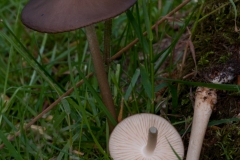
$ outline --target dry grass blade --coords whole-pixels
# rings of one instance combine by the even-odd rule
[[[183,79],[187,78],[187,77],[191,76],[195,77],[197,73],[198,70],[197,67],[196,55],[194,45],[191,39],[192,38],[191,33],[189,29],[190,28],[186,28],[188,29],[189,36],[190,35],[186,44],[186,45],[183,57],[181,67],[182,65],[181,70],[181,75],[184,67],[184,66],[187,54],[188,48],[189,46],[190,52],[191,52],[195,67],[195,71],[184,76]]]
[[[188,42],[190,49],[190,51],[192,55],[193,61],[194,59],[195,69],[195,73],[198,73],[197,72],[197,67],[196,56],[194,46],[192,41],[191,40],[190,38]],[[196,75],[197,74],[195,74],[195,75]]]

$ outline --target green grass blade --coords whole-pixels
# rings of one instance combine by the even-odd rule
[[[92,86],[85,77],[82,73],[79,73],[79,74],[84,81],[86,85],[90,91],[93,96],[99,104],[99,106],[98,106],[100,110],[104,112],[104,113],[109,119],[113,125],[116,125],[117,123],[103,103],[100,97],[93,87]]]
[[[187,26],[188,26],[191,21],[194,14],[194,12],[191,13],[191,14],[186,20],[179,33],[174,39],[170,46],[168,47],[159,54],[157,55],[153,58],[153,62],[156,63],[154,67],[155,73],[157,72],[160,67],[165,61],[168,56],[173,50],[178,41],[185,31]]]
[[[8,150],[16,160],[23,160],[23,159],[19,153],[17,152],[19,151],[16,151],[15,147],[11,144],[3,133],[4,132],[0,131],[0,138],[5,145],[8,149]]]
[[[142,0],[143,13],[144,17],[145,24],[147,29],[148,37],[149,41],[152,41],[153,39],[153,34],[152,33],[150,19],[148,13],[147,6],[148,6],[146,2],[146,0]],[[152,3],[150,1],[147,3]]]
[[[148,53],[148,49],[149,47],[146,39],[143,35],[140,28],[140,26],[142,25],[138,24],[131,11],[128,10],[126,13],[129,20],[133,28],[136,33],[137,36],[140,41],[140,42],[142,45],[145,53]]]
[[[86,111],[81,102],[80,97],[77,91],[77,89],[75,85],[73,85],[74,89],[74,92],[77,98],[77,99],[79,106],[78,108],[80,109],[83,119],[87,126],[90,134],[92,136],[93,140],[101,153],[103,154],[106,159],[108,159],[108,156],[102,147],[93,133],[90,126],[89,121],[87,117]],[[102,110],[107,116],[112,123],[114,125],[118,124],[117,123],[110,113],[104,105],[99,96],[85,77],[81,72],[79,72],[80,78],[81,76],[87,86],[90,90],[90,91],[94,97],[98,101],[100,110]],[[72,66],[71,61],[70,54],[68,54],[68,63],[70,70],[72,70]],[[73,74],[71,72],[70,74],[71,82],[74,84]]]
[[[209,83],[197,82],[185,81],[181,80],[177,80],[165,78],[159,78],[159,79],[171,82],[174,82],[182,84],[195,86],[198,87],[196,86],[201,86],[211,88],[222,90],[236,91],[240,92],[240,87],[239,85],[227,84],[217,84]]]
[[[140,74],[140,70],[138,69],[137,68],[133,76],[130,84],[127,90],[125,96],[124,94],[124,99],[127,101],[133,89],[136,84],[137,80],[138,79]]]
[[[229,119],[223,119],[211,121],[208,123],[208,126],[216,126],[217,125],[229,123],[238,122],[240,121],[240,118],[231,118]]]
[[[11,35],[15,38],[13,39],[9,36],[2,32],[0,32],[0,36],[7,40],[21,56],[37,71],[39,72],[42,77],[43,78],[60,94],[62,94],[64,90],[64,89],[59,86],[58,83],[56,83],[48,73],[36,60],[28,51],[18,39],[8,26],[3,22]]]
[[[179,160],[183,160],[181,158],[174,149],[168,140],[167,138],[168,143],[170,146],[172,150],[178,159]]]
[[[152,88],[149,76],[147,72],[145,67],[142,65],[140,65],[141,78],[143,87],[145,92],[150,100],[151,99],[152,99],[153,94],[152,96],[153,91],[152,93]]]

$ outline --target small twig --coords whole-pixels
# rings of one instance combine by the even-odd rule
[[[181,68],[180,73],[182,74],[180,74],[182,77],[183,68],[185,67],[185,63],[188,51],[188,47],[189,48],[192,55],[193,60],[195,65],[195,71],[193,72],[194,74],[193,76],[195,77],[197,73],[197,69],[198,71],[197,67],[196,56],[195,49],[193,43],[191,39],[192,39],[192,34],[189,28],[187,26],[187,29],[189,36],[187,41],[186,44],[183,57],[182,60]],[[192,74],[191,72],[190,76]]]
[[[192,126],[192,121],[187,127],[185,131],[181,137],[183,138],[188,131],[191,126]]]
[[[183,68],[185,67],[185,63],[188,51],[189,43],[186,43],[185,49],[184,50],[184,54],[183,54],[181,66],[180,71],[180,76],[182,76],[183,72]]]
[[[118,123],[122,121],[123,119],[123,114],[124,102],[124,98],[122,97],[120,106],[120,110],[118,116]]]
[[[186,5],[186,4],[190,2],[192,0],[185,0],[185,1],[175,8],[160,20],[155,23],[151,28],[152,30],[155,29],[155,28],[166,20],[176,12]],[[119,57],[125,52],[127,51],[139,41],[139,39],[137,38],[134,40],[125,47],[118,52],[113,56],[111,57],[110,61],[111,61],[118,58]],[[147,31],[146,31],[142,34],[145,36],[147,35]]]
[[[196,75],[196,71],[194,71],[182,77],[184,79],[195,76]]]

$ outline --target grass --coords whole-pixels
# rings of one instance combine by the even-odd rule
[[[97,81],[94,75],[85,78],[89,73],[93,72],[93,68],[84,29],[80,29],[68,33],[50,34],[39,33],[26,28],[21,22],[20,17],[21,11],[27,1],[11,0],[1,0],[0,5],[0,31],[0,123],[1,128],[0,135],[0,143],[4,143],[5,147],[0,150],[1,159],[110,159],[108,151],[109,128],[106,122],[107,116],[115,125],[115,122],[101,100]],[[162,0],[162,7],[158,9],[158,1],[154,0],[150,1],[139,0],[133,8],[113,20],[111,54],[112,56],[138,37],[139,41],[111,63],[108,69],[108,77],[111,87],[114,101],[118,115],[120,111],[120,105],[124,106],[122,116],[124,118],[130,115],[145,112],[157,114],[163,113],[162,105],[168,106],[164,111],[167,119],[182,133],[187,130],[184,124],[189,124],[189,116],[182,113],[181,102],[191,107],[189,99],[180,97],[183,91],[185,95],[189,94],[189,89],[178,90],[182,87],[203,85],[214,88],[239,91],[239,87],[235,85],[218,85],[177,80],[172,76],[163,79],[163,74],[174,75],[178,63],[167,59],[173,56],[173,50],[180,38],[186,31],[186,26],[198,24],[192,20],[200,14],[193,10],[196,4],[192,2],[181,9],[172,17],[180,15],[181,21],[169,23],[166,21],[160,25],[157,30],[152,30],[151,26],[177,6],[181,2]],[[58,103],[32,126],[25,130],[26,124],[50,106],[56,99]],[[163,51],[156,53],[153,48],[155,44],[162,41],[166,37],[171,37],[173,41]],[[103,51],[103,23],[98,23],[96,27],[101,49]],[[11,135],[15,134],[19,129],[21,134],[11,142],[6,139]],[[230,122],[224,119],[213,123],[218,125]],[[62,97],[70,88],[74,88],[73,92]],[[179,27],[177,33],[171,25],[175,24]],[[166,61],[170,62],[163,71],[162,67]],[[189,11],[189,16],[181,16],[181,15]],[[83,79],[85,82],[80,85],[76,84]],[[141,34],[147,30],[147,37]],[[162,96],[156,96],[160,91]],[[223,148],[224,143],[219,144]]]

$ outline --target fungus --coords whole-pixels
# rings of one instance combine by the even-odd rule
[[[214,104],[216,104],[217,100],[217,96],[215,90],[204,87],[198,87],[196,91],[196,95],[194,108],[194,112],[192,126],[191,134],[188,149],[187,156],[186,160],[198,160],[200,155],[202,145],[207,126],[209,119],[211,115]]]
[[[93,24],[116,16],[123,12],[132,6],[137,0],[99,0],[101,1],[93,0],[30,0],[24,8],[21,17],[23,24],[32,29],[40,32],[51,33],[56,33],[69,31],[77,29],[83,27],[85,27],[87,37],[89,44],[95,71],[102,97],[104,103],[115,120],[116,120],[116,115],[113,101],[106,73],[104,68],[104,64],[101,55],[98,42]],[[110,123],[110,129],[114,128]]]
[[[212,83],[218,84],[231,83],[240,73],[240,65],[239,67],[240,60],[237,60],[233,58],[224,64],[220,65],[218,65],[214,66],[209,68],[209,67],[203,70],[203,77],[208,81]]]
[[[167,121],[163,118],[159,116],[153,114],[143,113],[144,114],[139,114],[131,116],[125,119],[116,126],[112,133],[110,137],[109,144],[109,149],[111,156],[114,160],[132,160],[136,159],[147,160],[173,160],[178,159],[174,151],[178,154],[179,157],[183,158],[184,154],[184,147],[180,136],[174,127]]]

